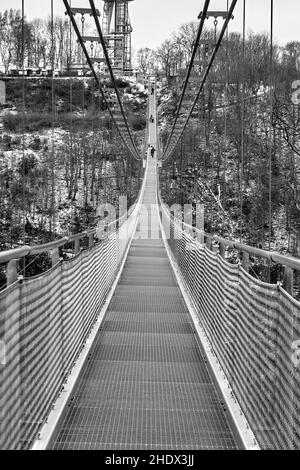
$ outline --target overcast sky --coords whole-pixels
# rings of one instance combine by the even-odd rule
[[[204,0],[133,0],[130,4],[131,20],[134,31],[133,36],[133,46],[135,50],[145,46],[156,48],[175,31],[183,23],[196,19],[204,4]],[[300,40],[300,0],[274,0],[275,16],[274,21],[274,35],[278,42],[283,44],[291,40]],[[270,6],[271,0],[246,0],[247,14],[247,30],[251,30],[256,32],[269,31],[270,23]],[[24,0],[27,19],[47,16],[50,12],[50,0]],[[243,0],[238,0],[235,12],[235,17],[230,26],[231,30],[241,31],[242,25],[242,10]],[[22,0],[0,0],[0,11],[11,8],[21,8]],[[226,10],[227,0],[211,0],[210,10]],[[64,14],[63,0],[53,0],[55,13]],[[89,7],[89,0],[72,0],[72,5],[79,7]],[[96,5],[102,12],[103,0],[95,0]],[[209,20],[211,25],[213,20]]]

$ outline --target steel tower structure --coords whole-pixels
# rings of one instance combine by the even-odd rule
[[[107,45],[108,50],[113,68],[119,73],[130,74],[132,73],[132,55],[131,38],[132,28],[129,13],[129,2],[134,0],[103,0],[104,2],[102,26]]]

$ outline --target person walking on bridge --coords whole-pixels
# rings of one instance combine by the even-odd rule
[[[151,155],[152,159],[154,156],[155,151],[156,151],[154,147],[152,145],[151,147],[151,151],[150,149]]]

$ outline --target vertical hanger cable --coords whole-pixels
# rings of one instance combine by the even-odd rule
[[[51,0],[51,71],[52,69],[51,86],[52,117],[51,126],[51,173],[51,215],[52,239],[55,240],[55,138],[54,134],[55,120],[55,95],[54,72],[55,60],[55,56],[54,25],[54,15],[53,0]]]
[[[23,236],[23,244],[26,245],[26,204],[25,171],[26,160],[25,157],[25,74],[25,13],[25,4],[24,0],[22,0],[22,4],[21,15],[22,15],[21,22],[21,35],[22,47],[21,51],[22,73],[22,208],[23,222],[22,226]],[[25,277],[25,256],[23,259],[23,274]]]
[[[246,0],[243,0],[243,22],[242,45],[242,97],[241,120],[241,153],[240,172],[239,179],[240,217],[240,241],[242,244],[243,222],[243,183],[244,171],[245,149],[245,52],[246,30]]]
[[[270,252],[271,250],[272,224],[272,168],[273,146],[273,131],[272,133],[273,125],[273,109],[274,105],[273,101],[274,71],[274,47],[273,43],[274,27],[274,0],[270,0],[271,2],[271,7],[270,30],[270,82],[269,89],[270,111],[270,119],[269,142],[269,241],[268,239],[269,247]],[[269,262],[268,277],[269,283],[271,276],[271,267]]]

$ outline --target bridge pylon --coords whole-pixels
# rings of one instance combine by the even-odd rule
[[[106,40],[108,52],[110,56],[113,69],[117,72],[127,74],[131,74],[133,70],[132,67],[132,55],[131,34],[133,30],[131,24],[129,13],[129,2],[134,0],[103,0],[104,4],[102,22],[103,33]]]

